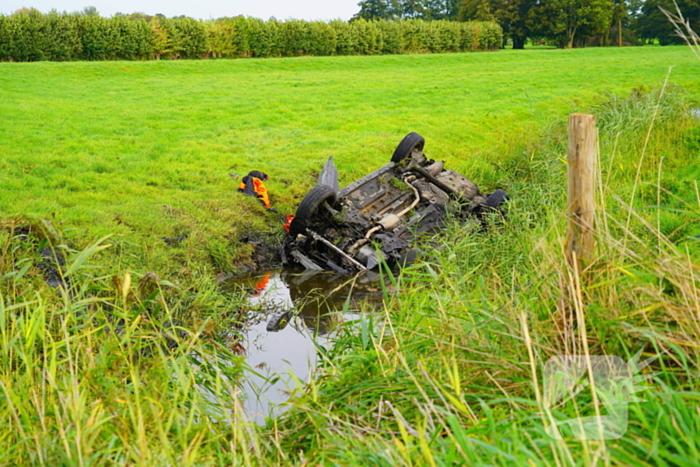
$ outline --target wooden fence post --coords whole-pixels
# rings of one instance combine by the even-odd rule
[[[568,165],[568,187],[567,232],[566,253],[569,264],[573,266],[576,260],[582,261],[584,266],[595,258],[594,224],[595,220],[595,183],[597,148],[597,130],[594,116],[585,114],[571,114],[569,120]]]

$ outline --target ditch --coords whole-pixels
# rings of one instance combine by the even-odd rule
[[[370,273],[355,275],[324,272],[292,272],[288,270],[278,269],[264,272],[252,273],[231,278],[223,287],[230,289],[243,287],[250,294],[249,305],[249,322],[241,332],[244,352],[251,370],[243,386],[245,397],[245,406],[250,419],[260,424],[264,423],[266,417],[280,415],[285,409],[285,404],[292,392],[303,385],[315,369],[318,347],[324,348],[332,344],[333,333],[343,326],[349,325],[359,317],[359,312],[377,309],[382,301],[383,294],[379,273]]]

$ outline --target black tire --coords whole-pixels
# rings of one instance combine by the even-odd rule
[[[403,138],[395,150],[391,158],[391,162],[398,163],[410,156],[411,152],[415,149],[422,151],[425,144],[425,139],[420,135],[414,132],[411,132]]]
[[[335,190],[331,187],[324,184],[314,186],[300,203],[297,209],[294,219],[290,225],[290,232],[293,234],[303,233],[320,206],[325,202],[329,202],[331,205],[335,204],[337,197]]]
[[[489,196],[486,200],[486,205],[487,209],[494,210],[499,210],[502,204],[509,199],[507,194],[503,189],[498,189]]]

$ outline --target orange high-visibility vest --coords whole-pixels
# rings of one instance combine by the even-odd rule
[[[238,190],[240,192],[245,192],[247,183],[249,179],[252,183],[254,192],[256,197],[261,201],[266,208],[270,209],[270,203],[269,199],[268,192],[262,180],[256,177],[247,176],[243,178],[239,185]]]
[[[262,201],[265,207],[269,209],[270,207],[270,203],[267,190],[264,184],[261,180],[257,178],[253,178],[254,188],[258,198]]]

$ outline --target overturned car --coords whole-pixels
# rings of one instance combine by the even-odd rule
[[[436,232],[443,227],[447,215],[482,218],[486,212],[499,212],[508,195],[500,189],[489,195],[482,194],[475,184],[460,174],[444,168],[444,162],[429,160],[423,152],[425,139],[413,131],[403,138],[395,150],[389,163],[346,187],[339,190],[337,170],[331,156],[322,170],[316,186],[303,198],[288,228],[289,232],[283,246],[282,259],[285,264],[297,264],[312,270],[334,270],[340,272],[351,270],[368,271],[385,261],[391,267],[411,263],[417,254],[414,243],[421,234]]]

